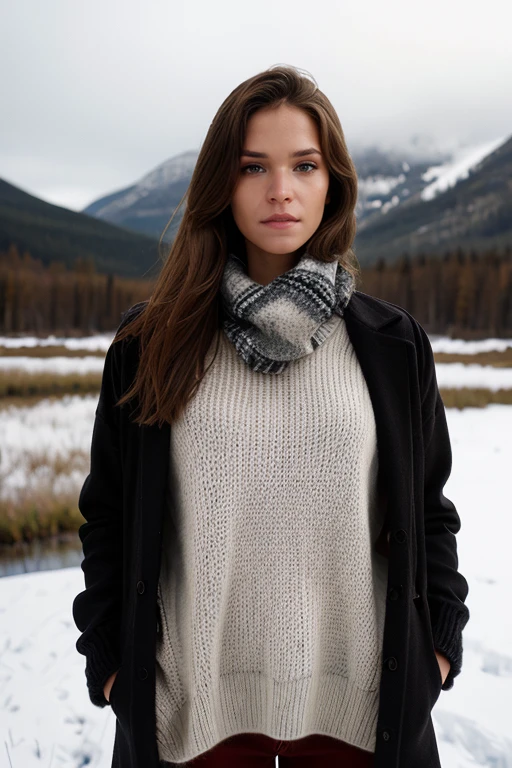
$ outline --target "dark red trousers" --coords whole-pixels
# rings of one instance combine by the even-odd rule
[[[340,740],[325,735],[313,734],[300,739],[288,741],[279,741],[258,733],[245,733],[232,736],[224,740],[211,749],[188,762],[179,764],[180,768],[191,766],[195,768],[275,768],[277,755],[279,768],[353,768],[371,768],[374,763],[374,753],[359,748]],[[178,765],[161,760],[162,767]]]

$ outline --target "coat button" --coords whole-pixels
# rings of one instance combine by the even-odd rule
[[[389,657],[387,661],[387,666],[389,670],[394,671],[396,670],[398,666],[397,661],[395,657]]]
[[[382,733],[382,737],[384,741],[389,741],[391,737],[391,735],[388,730],[384,730]]]
[[[138,581],[137,584],[137,591],[139,594],[143,594],[145,590],[145,586],[144,581]]]
[[[388,596],[390,600],[394,600],[393,601],[398,599],[401,591],[401,588],[399,588],[391,587],[388,592]]]
[[[406,541],[407,537],[407,532],[403,529],[399,529],[395,532],[394,536],[395,540],[399,542],[399,543],[403,543]]]
[[[146,679],[148,677],[148,673],[146,668],[142,667],[140,667],[138,671],[139,678],[142,680]]]

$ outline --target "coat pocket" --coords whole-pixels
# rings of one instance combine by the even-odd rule
[[[125,664],[121,664],[121,666],[117,673],[110,691],[109,703],[111,704],[112,709],[117,717],[119,717],[123,704],[123,675],[125,671]]]
[[[435,670],[437,674],[438,686],[440,690],[443,683],[441,672],[438,660],[437,660],[432,628],[430,617],[430,614],[428,610],[428,604],[425,612],[427,621],[426,620],[427,626],[429,639],[431,651],[431,657],[434,663]]]
[[[424,647],[426,656],[425,661],[427,665],[429,685],[432,694],[431,705],[434,706],[440,694],[442,685],[442,679],[440,667],[436,655],[429,610],[423,595],[419,595],[413,600],[413,604],[418,612],[420,617],[423,630]]]

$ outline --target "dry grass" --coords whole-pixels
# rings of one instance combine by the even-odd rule
[[[21,347],[13,348],[0,346],[0,357],[32,357],[39,358],[62,357],[81,357],[90,356],[105,357],[105,352],[100,350],[77,349],[73,350],[61,345],[56,345],[52,346]]]
[[[23,505],[15,504],[10,500],[0,499],[0,544],[11,544],[24,541],[42,540],[64,532],[77,532],[78,528],[84,521],[77,504],[78,494],[71,495],[67,498],[52,499],[44,499],[38,493],[36,498],[30,499],[25,499]]]
[[[483,408],[490,404],[499,404],[512,405],[512,389],[501,389],[494,391],[487,389],[473,389],[465,388],[444,389],[440,389],[441,396],[445,407],[462,409],[468,407],[476,407]]]
[[[22,467],[18,459],[16,467],[6,467],[0,476],[0,543],[7,544],[46,538],[62,532],[75,532],[84,520],[78,508],[79,491],[90,468],[90,457],[87,451],[74,449],[65,455],[48,456],[42,451],[25,451],[21,461]],[[14,469],[21,470],[27,481],[25,485],[15,491],[7,486],[6,480]],[[60,480],[68,481],[64,484],[65,490],[55,490]],[[74,473],[75,479],[67,480]]]
[[[25,372],[19,369],[2,371],[0,382],[0,406],[4,405],[3,399],[21,398],[28,399],[36,396],[40,399],[52,395],[78,394],[82,395],[99,392],[101,381],[101,373],[90,373],[82,374],[78,373],[60,374],[55,372],[31,373]]]
[[[497,367],[499,368],[512,367],[512,347],[502,352],[498,351],[492,351],[473,354],[459,354],[437,353],[434,356],[436,363],[448,363],[459,362],[465,364],[476,364]]]
[[[34,406],[44,398],[56,399],[68,395],[99,395],[101,380],[101,374],[71,374],[67,375],[49,374],[32,374],[11,375],[10,372],[0,380],[0,409],[12,406],[19,407]],[[512,389],[503,389],[492,391],[484,388],[474,389],[464,388],[441,389],[441,395],[446,406],[459,408],[470,407],[484,407],[491,403],[512,404]]]

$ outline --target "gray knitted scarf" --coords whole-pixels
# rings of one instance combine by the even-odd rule
[[[310,354],[326,340],[339,323],[336,314],[341,317],[355,288],[353,276],[337,261],[324,263],[305,252],[295,266],[274,279],[267,285],[261,285],[248,276],[243,261],[233,254],[229,253],[225,266],[220,289],[224,331],[243,360],[255,371],[274,374],[282,372],[291,361]]]

